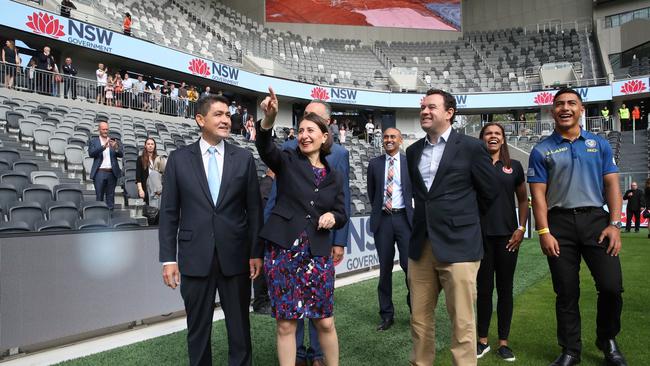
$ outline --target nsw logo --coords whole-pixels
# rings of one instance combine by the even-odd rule
[[[27,16],[28,20],[25,24],[30,29],[35,33],[49,36],[57,39],[63,36],[65,36],[64,27],[60,22],[59,19],[46,13],[40,12],[34,12],[33,14]]]
[[[196,58],[192,59],[189,63],[188,70],[194,75],[196,75],[204,77],[208,77],[210,74],[210,72],[208,64],[203,60]]]
[[[328,91],[324,88],[320,87],[314,87],[311,91],[310,95],[312,99],[316,99],[324,101],[328,101],[330,98]]]
[[[553,96],[554,95],[549,92],[542,92],[537,94],[534,98],[534,103],[538,105],[547,105],[552,104],[553,100]]]
[[[627,82],[622,85],[620,92],[627,95],[628,94],[634,94],[638,93],[645,92],[647,91],[648,87],[643,81],[643,80],[638,79],[636,80],[632,80]]]

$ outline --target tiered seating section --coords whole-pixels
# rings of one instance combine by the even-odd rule
[[[169,0],[159,3],[152,1],[119,0],[115,1],[101,0],[94,3],[99,11],[119,23],[125,11],[131,12],[133,19],[133,34],[138,37],[211,59],[241,66],[243,55],[248,54],[274,60],[288,72],[288,76],[296,80],[320,84],[389,90],[387,77],[392,66],[417,67],[419,76],[428,86],[444,88],[453,92],[481,92],[507,90],[528,90],[532,87],[538,88],[537,70],[543,63],[560,61],[575,62],[578,70],[584,70],[583,79],[600,77],[600,72],[581,65],[592,65],[590,53],[585,51],[591,35],[579,33],[575,30],[530,32],[520,28],[485,32],[467,33],[458,41],[420,42],[377,42],[367,45],[358,40],[322,40],[317,42],[289,32],[277,32],[258,23],[215,0]],[[439,13],[444,17],[447,10],[440,8]],[[532,76],[528,81],[526,75]]]

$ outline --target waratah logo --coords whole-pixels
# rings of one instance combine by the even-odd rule
[[[632,80],[625,83],[621,88],[620,92],[624,94],[633,94],[641,92],[646,91],[647,87],[647,85],[641,80],[636,79],[638,80]]]
[[[64,26],[60,24],[59,19],[46,13],[40,12],[35,12],[31,15],[28,15],[28,21],[26,24],[34,33],[39,34],[47,35],[52,37],[57,38],[64,36],[65,34],[63,30]]]
[[[189,66],[189,70],[192,74],[201,76],[206,77],[210,75],[208,64],[204,61],[200,59],[196,58],[190,61]]]
[[[553,94],[552,94],[548,92],[541,92],[536,95],[534,99],[534,103],[538,105],[547,105],[552,103],[553,101]]]
[[[329,100],[330,98],[329,94],[325,88],[319,87],[314,87],[311,91],[311,97],[314,99],[325,101]]]

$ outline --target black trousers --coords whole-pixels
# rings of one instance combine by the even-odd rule
[[[488,236],[483,239],[485,252],[477,276],[477,326],[478,336],[482,338],[487,337],[493,309],[493,293],[496,274],[497,302],[498,334],[500,340],[508,340],[513,312],[513,282],[518,256],[518,251],[510,252],[505,248],[511,236]]]
[[[270,305],[270,300],[268,292],[268,287],[265,275],[263,270],[258,277],[253,281],[253,291],[254,297],[252,305],[254,310],[258,310],[267,305]]]
[[[77,95],[77,80],[69,77],[64,77],[64,98],[67,99],[70,91],[71,91],[71,97],[72,99],[76,99]]]
[[[548,214],[549,228],[553,236],[558,240],[560,248],[560,257],[548,257],[556,299],[557,339],[564,352],[577,356],[581,354],[581,321],[579,308],[580,284],[579,274],[581,258],[584,258],[594,280],[598,294],[597,307],[596,331],[598,339],[612,339],[620,332],[622,305],[622,272],[619,258],[606,254],[608,239],[598,244],[599,235],[609,223],[609,215],[603,208],[594,208],[589,211],[575,214],[565,211],[551,210]]]
[[[636,210],[627,209],[626,212],[626,231],[630,231],[631,227],[631,221],[633,216],[635,219],[635,231],[639,231],[642,218],[641,217],[641,213],[640,209]]]
[[[189,361],[192,366],[212,365],[211,340],[212,321],[216,291],[218,289],[221,306],[224,312],[228,343],[228,366],[252,365],[252,352],[249,317],[250,281],[248,273],[232,276],[226,276],[222,274],[215,252],[209,275],[205,277],[198,277],[182,275],[180,288],[187,315],[188,336],[187,334]]]
[[[406,276],[408,272],[408,247],[411,234],[411,230],[406,213],[402,212],[400,213],[390,214],[382,213],[378,232],[374,234],[374,238],[380,266],[380,272],[378,290],[379,305],[380,309],[379,313],[382,319],[392,319],[394,316],[394,308],[392,300],[392,273],[394,265],[395,243],[399,252],[399,260],[400,266],[404,272],[404,276],[407,287],[407,303],[410,309],[410,292],[408,292],[408,282]]]

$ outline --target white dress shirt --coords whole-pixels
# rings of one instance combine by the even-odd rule
[[[201,137],[199,143],[204,171],[206,178],[208,177],[208,168],[209,164],[210,154],[208,150],[212,145],[211,145]],[[217,162],[219,169],[219,179],[222,180],[224,159],[225,144],[224,144],[223,140],[216,145],[216,156]],[[163,262],[163,266],[170,264],[175,264],[178,262]]]
[[[122,83],[123,85],[123,90],[126,91],[131,91],[133,87],[133,79],[129,78],[128,79],[124,79]]]
[[[110,156],[110,150],[111,148],[109,144],[109,147],[104,148],[103,151],[103,159],[99,169],[112,169],[112,166]],[[100,141],[100,143],[103,147],[109,140],[108,138],[104,140],[103,138],[99,137]]]
[[[447,130],[441,135],[435,143],[430,143],[428,133],[425,138],[425,146],[423,150],[421,159],[419,163],[418,167],[427,189],[430,189],[436,175],[445,147],[450,135],[452,129],[450,125]]]
[[[390,159],[394,159],[393,166],[394,173],[393,178],[392,205],[392,209],[398,209],[405,208],[404,200],[403,195],[401,183],[400,155],[398,151],[393,157],[386,153],[385,171],[384,182],[384,204],[386,199],[385,194],[387,186],[388,171],[389,167]]]

